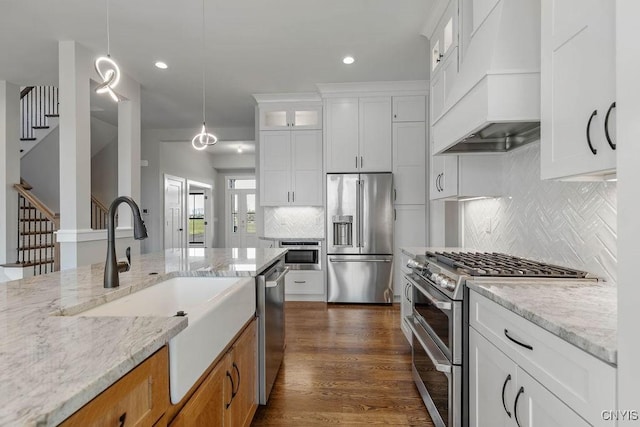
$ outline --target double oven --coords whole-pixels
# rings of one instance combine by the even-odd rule
[[[463,372],[466,368],[464,364],[464,344],[466,340],[463,334],[465,330],[463,326],[464,318],[463,301],[454,299],[440,291],[441,287],[427,275],[420,275],[415,272],[407,276],[412,286],[412,314],[408,320],[412,333],[412,372],[415,383],[436,427],[459,427],[465,424],[468,393],[464,390]]]

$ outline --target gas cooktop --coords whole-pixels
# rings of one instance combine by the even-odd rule
[[[534,277],[575,279],[596,278],[591,274],[586,272],[526,259],[499,253],[473,252],[426,252],[427,258],[450,267],[456,269],[462,274],[466,274],[470,276],[513,277],[530,278]]]

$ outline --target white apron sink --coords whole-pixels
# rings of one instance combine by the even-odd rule
[[[171,402],[175,404],[179,402],[242,327],[255,314],[255,279],[251,277],[234,278],[218,277],[177,277],[162,282],[126,296],[78,314],[81,317],[130,317],[171,317],[182,311],[188,319],[188,327],[169,341],[170,387]]]

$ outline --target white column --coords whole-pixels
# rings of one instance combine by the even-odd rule
[[[118,105],[118,196],[130,196],[140,205],[140,156],[141,144],[140,115],[140,103],[139,98],[140,88],[137,84],[137,88],[129,89],[129,94],[131,99],[120,101]],[[119,211],[119,227],[132,227],[132,219],[129,207],[122,205]]]
[[[0,80],[0,264],[9,263],[14,263],[17,259],[16,249],[17,245],[18,224],[18,210],[17,193],[12,186],[20,182],[20,151],[19,129],[20,125],[19,106],[20,93],[19,86]]]
[[[75,236],[91,228],[90,209],[91,181],[91,143],[90,120],[90,74],[92,67],[92,58],[88,51],[74,41],[60,41],[59,46],[59,78],[60,104],[59,110],[60,118],[59,130],[60,138],[60,213],[61,225],[58,239],[61,243],[61,269],[77,267],[80,254]]]
[[[636,0],[617,0],[616,5],[616,66],[617,142],[618,212],[618,362],[618,410],[636,410],[636,415],[640,413],[640,390],[638,386],[640,379],[640,339],[638,339],[640,288],[638,284],[638,261],[640,257],[640,222],[639,218],[640,206],[640,147],[637,140],[640,136],[640,56],[638,52],[637,41],[640,37],[640,28],[636,20],[640,14],[640,3]],[[624,421],[618,420],[618,425],[638,425],[638,420],[631,420],[627,417]]]

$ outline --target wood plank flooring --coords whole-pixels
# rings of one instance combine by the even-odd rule
[[[268,405],[259,407],[251,426],[322,426],[335,424],[353,426],[383,425],[388,426],[433,426],[411,377],[411,358],[410,347],[400,329],[399,306],[343,305],[330,305],[319,303],[287,302],[285,307],[287,347],[284,360],[272,391]]]

